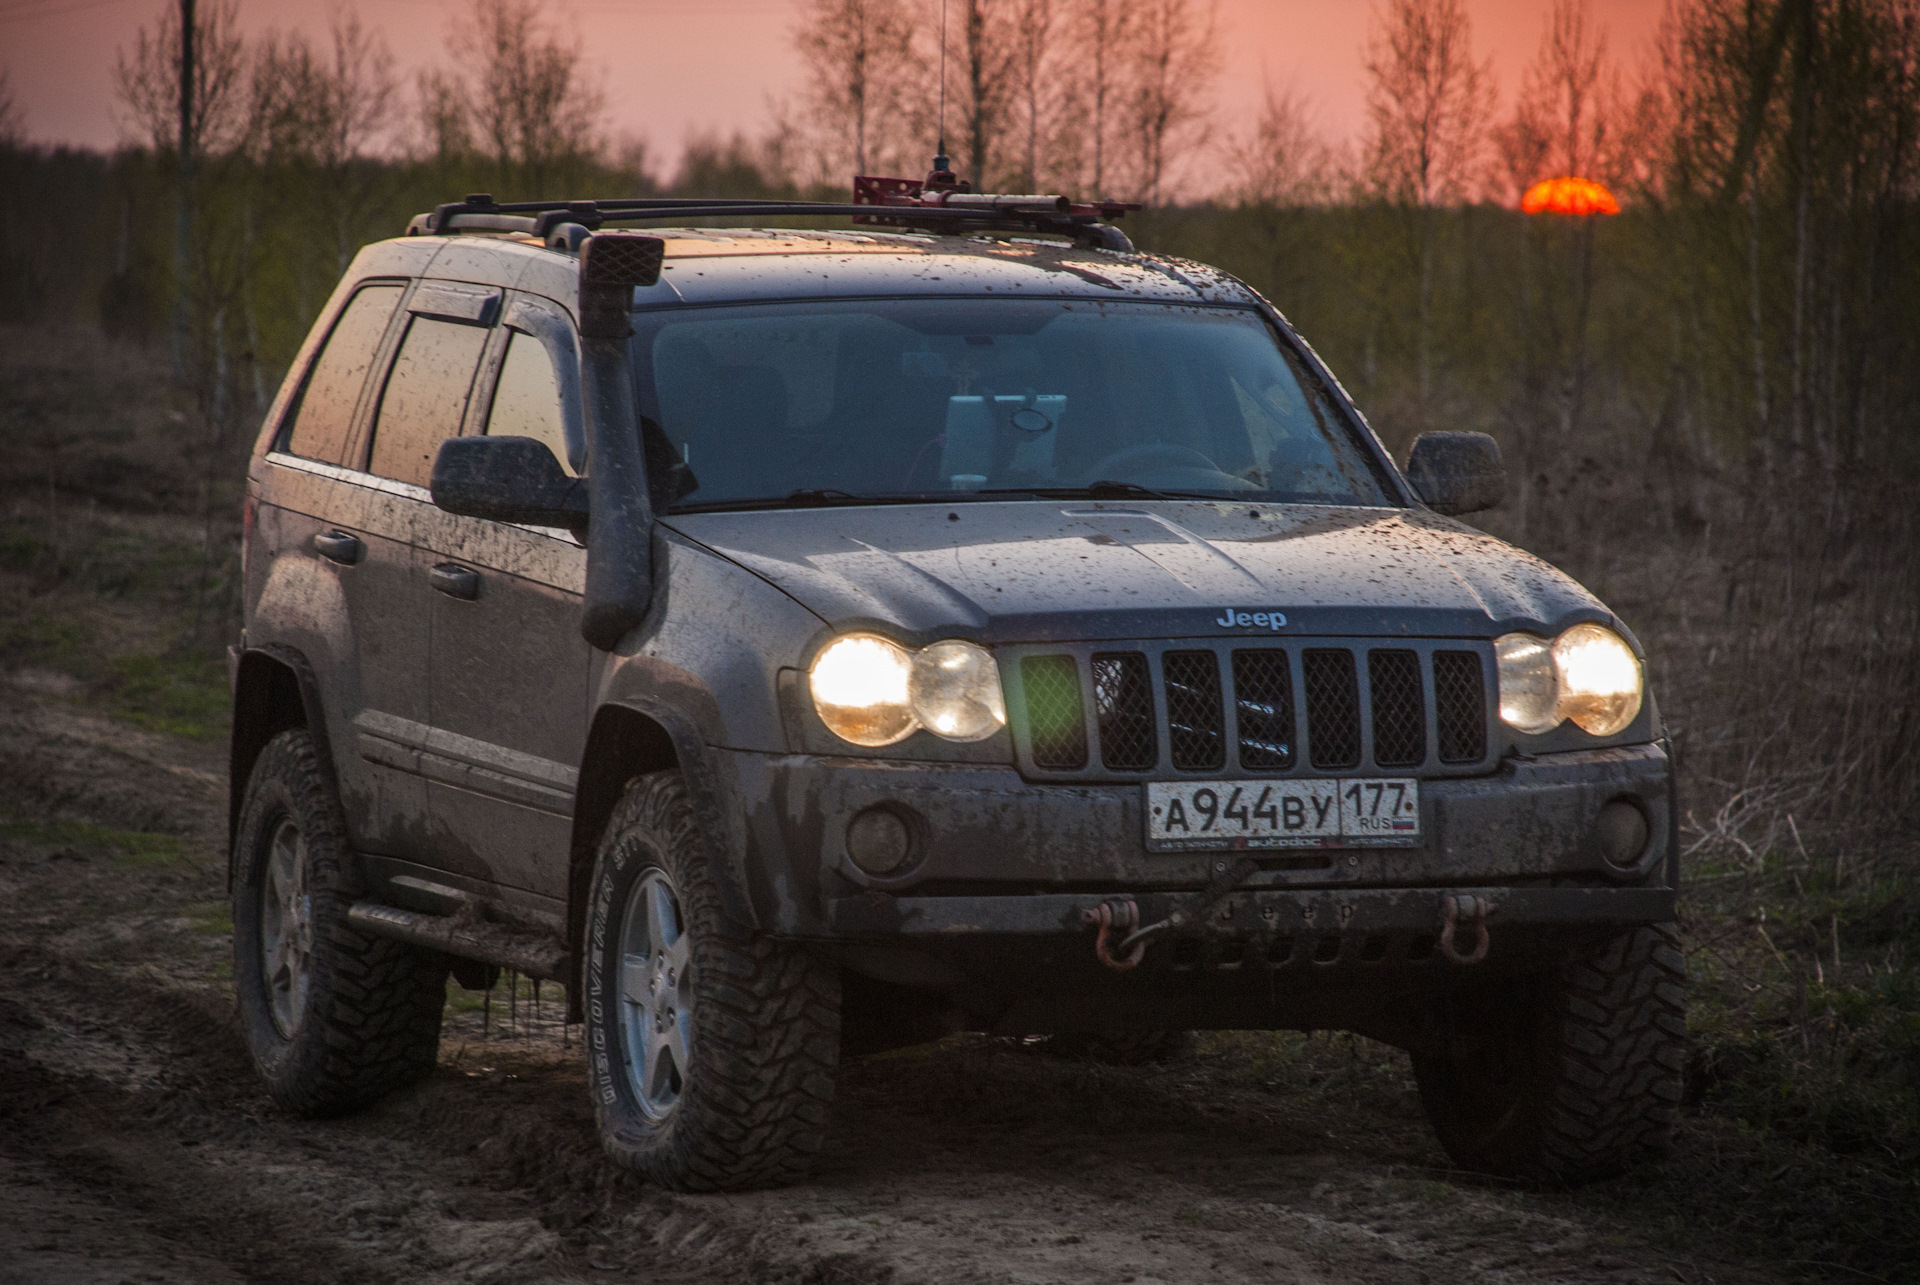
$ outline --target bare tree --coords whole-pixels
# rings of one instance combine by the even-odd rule
[[[848,172],[866,174],[887,168],[899,158],[902,131],[918,65],[915,48],[916,22],[905,0],[809,0],[794,31],[794,43],[809,73],[798,114],[783,132],[796,136],[801,146],[813,152],[815,176],[844,184]]]
[[[1017,0],[1014,16],[1014,64],[1017,75],[1016,91],[1022,123],[1024,155],[1018,186],[1022,192],[1037,192],[1041,186],[1044,163],[1048,162],[1055,115],[1060,98],[1053,71],[1057,10],[1056,0]]]
[[[578,43],[564,41],[549,22],[542,0],[474,0],[466,19],[456,20],[447,39],[452,68],[424,73],[420,82],[422,118],[433,148],[443,157],[477,153],[533,187],[547,182],[556,165],[596,157],[603,149],[604,93],[587,80]]]
[[[1372,82],[1368,97],[1370,124],[1367,142],[1369,176],[1377,192],[1388,199],[1428,207],[1463,200],[1470,195],[1485,136],[1492,95],[1490,64],[1472,59],[1470,24],[1461,0],[1391,0],[1370,34],[1366,66]]]
[[[1157,205],[1166,197],[1170,156],[1189,140],[1207,117],[1212,82],[1220,66],[1216,0],[1136,0],[1132,11],[1138,34],[1133,49],[1133,80],[1129,115],[1134,147],[1135,183],[1138,196],[1149,205]]]
[[[1369,182],[1378,196],[1419,213],[1418,260],[1417,357],[1421,414],[1426,416],[1432,396],[1432,300],[1437,208],[1469,197],[1478,168],[1492,103],[1490,66],[1472,58],[1470,25],[1461,0],[1389,0],[1384,15],[1377,16],[1369,38],[1366,65],[1372,82],[1368,98],[1370,125],[1366,146]]]
[[[250,80],[249,143],[263,166],[293,166],[317,177],[315,197],[328,211],[335,242],[336,272],[344,269],[359,240],[356,223],[372,199],[376,171],[368,163],[392,138],[392,108],[397,96],[392,58],[383,40],[368,31],[351,10],[335,14],[328,51],[319,50],[302,34],[271,34],[261,43]]]
[[[126,115],[122,126],[161,155],[171,154],[175,163],[174,283],[171,334],[173,370],[177,379],[188,376],[188,352],[192,315],[190,268],[193,256],[196,163],[200,155],[228,150],[238,141],[244,126],[242,92],[246,60],[245,48],[235,29],[236,0],[197,8],[193,0],[182,0],[178,8],[166,7],[152,27],[141,27],[131,53],[123,48],[116,54],[116,91]]]
[[[1534,58],[1525,71],[1511,117],[1491,133],[1507,184],[1521,190],[1541,178],[1572,175],[1618,181],[1623,161],[1615,123],[1620,110],[1620,90],[1608,56],[1605,34],[1589,22],[1588,0],[1555,0],[1548,29]]]
[[[6,72],[0,69],[0,149],[12,149],[22,145],[25,135],[23,114],[14,95]]]
[[[1275,90],[1270,84],[1265,91],[1261,114],[1248,134],[1229,140],[1226,161],[1231,176],[1226,194],[1239,205],[1279,208],[1313,203],[1330,197],[1336,174],[1335,153],[1313,124],[1305,99],[1293,89]]]
[[[953,24],[947,30],[949,73],[948,96],[949,119],[957,119],[966,152],[965,177],[981,188],[992,186],[995,165],[1013,104],[1014,88],[1012,81],[1019,53],[1012,8],[1014,0],[956,0]]]
[[[1074,141],[1090,182],[1090,195],[1096,198],[1107,197],[1111,179],[1108,144],[1115,111],[1122,102],[1130,68],[1135,26],[1128,0],[1074,0],[1071,22],[1072,57],[1079,69],[1076,79],[1078,102],[1074,112],[1086,134]]]
[[[185,116],[181,114],[182,57],[180,8],[169,3],[152,24],[139,29],[132,49],[121,48],[116,54],[115,83],[123,130],[139,144],[177,158],[226,151],[239,142],[245,126],[246,51],[235,27],[238,0],[218,0],[195,10],[192,45],[191,94]]]

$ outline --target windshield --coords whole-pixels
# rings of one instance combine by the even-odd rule
[[[731,307],[636,314],[635,354],[643,411],[658,423],[698,487],[685,491],[675,509],[791,502],[851,502],[1086,492],[1383,507],[1395,501],[1328,389],[1258,314],[1249,310],[1080,301],[902,300]]]

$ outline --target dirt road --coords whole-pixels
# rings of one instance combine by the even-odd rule
[[[1755,1268],[1684,1258],[1647,1238],[1661,1218],[1622,1183],[1609,1195],[1523,1192],[1480,1185],[1441,1166],[1399,1055],[1340,1037],[1209,1037],[1195,1056],[1169,1066],[1132,1070],[1050,1058],[1007,1044],[964,1037],[847,1066],[832,1140],[812,1183],[792,1190],[721,1197],[672,1196],[612,1172],[595,1150],[580,1062],[551,987],[538,1007],[497,995],[490,1013],[456,990],[436,1077],[346,1121],[304,1122],[277,1114],[257,1088],[232,1018],[223,887],[224,764],[216,747],[137,730],[83,711],[52,673],[28,671],[0,679],[0,1282],[459,1281],[1127,1282],[1718,1281],[1770,1279]]]

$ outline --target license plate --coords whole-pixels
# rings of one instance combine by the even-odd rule
[[[1146,845],[1152,851],[1235,849],[1410,846],[1420,843],[1418,781],[1413,779],[1280,780],[1147,782],[1146,787]]]

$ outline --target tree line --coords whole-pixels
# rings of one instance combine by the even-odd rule
[[[320,41],[296,32],[242,37],[232,0],[169,0],[117,55],[117,98],[129,145],[111,157],[33,148],[0,81],[0,158],[15,186],[91,212],[97,231],[85,253],[47,257],[19,202],[0,215],[0,312],[95,313],[110,330],[168,339],[178,368],[224,409],[255,409],[356,247],[400,228],[408,214],[473,189],[514,197],[591,194],[839,195],[852,172],[920,174],[941,143],[978,187],[1137,199],[1151,210],[1132,224],[1143,244],[1224,259],[1320,334],[1393,432],[1435,423],[1498,386],[1564,437],[1588,421],[1596,391],[1626,375],[1616,344],[1668,335],[1667,367],[1690,370],[1697,430],[1837,462],[1893,440],[1894,407],[1908,405],[1899,325],[1909,320],[1912,218],[1920,167],[1920,0],[1675,0],[1648,55],[1630,63],[1609,47],[1588,0],[1555,0],[1545,36],[1503,108],[1461,0],[1378,0],[1364,53],[1367,123],[1351,144],[1326,140],[1299,95],[1277,88],[1245,119],[1224,120],[1213,106],[1223,38],[1211,0],[806,0],[790,35],[804,79],[757,134],[694,139],[671,181],[656,173],[642,136],[618,137],[578,42],[539,0],[473,0],[451,27],[439,62],[406,82],[379,32],[344,8]],[[1573,172],[1610,182],[1629,210],[1615,226],[1513,215],[1519,191],[1535,179]]]

